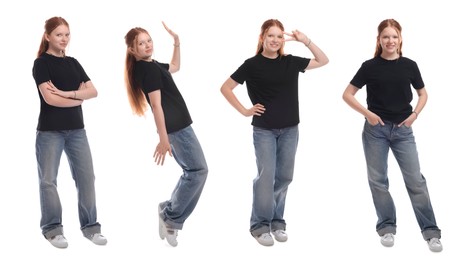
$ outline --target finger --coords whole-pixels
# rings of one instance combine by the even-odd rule
[[[165,160],[165,155],[163,155],[161,159],[161,165],[163,165]]]
[[[160,165],[161,158],[159,154],[158,154],[155,161],[157,165]]]

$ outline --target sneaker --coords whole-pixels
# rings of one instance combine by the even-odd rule
[[[288,238],[288,237],[285,231],[283,230],[276,230],[272,232],[273,235],[276,241],[281,242],[286,242]]]
[[[107,240],[103,235],[99,233],[96,233],[92,235],[89,239],[91,241],[95,244],[98,245],[105,245],[107,244]]]
[[[177,232],[178,230],[170,228],[168,228],[163,220],[160,216],[160,213],[159,216],[159,235],[162,240],[163,240],[166,238],[168,243],[172,246],[175,247],[178,245],[177,238]],[[162,210],[159,204],[159,213],[163,212],[162,211]]]
[[[382,236],[381,235],[381,240],[380,240],[382,245],[386,247],[392,247],[394,244],[394,234],[392,233],[387,233]]]
[[[441,252],[443,249],[443,247],[439,239],[440,238],[432,238],[427,241],[429,248],[432,252]]]
[[[63,235],[57,235],[48,239],[47,240],[54,246],[58,248],[66,248],[68,247],[68,243],[66,239]]]
[[[255,236],[255,238],[261,245],[266,246],[272,246],[274,243],[274,241],[270,233],[264,233],[258,236]]]

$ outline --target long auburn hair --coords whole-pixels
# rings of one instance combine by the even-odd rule
[[[390,27],[394,28],[395,29],[397,33],[399,38],[401,39],[401,35],[402,29],[401,25],[395,20],[393,19],[386,19],[381,22],[378,27],[378,34],[376,40],[376,48],[375,52],[374,57],[377,57],[381,55],[382,51],[382,47],[379,40],[380,39],[380,35],[385,28]],[[401,41],[397,50],[397,52],[400,56],[401,58],[402,54],[402,41]]]
[[[42,37],[39,49],[37,53],[37,57],[41,56],[43,53],[47,51],[49,47],[49,43],[46,39],[45,35],[50,35],[57,27],[61,25],[65,25],[69,30],[69,24],[64,18],[57,16],[54,17],[50,18],[45,21],[44,29],[44,33]],[[65,52],[63,50],[63,56],[65,56]]]
[[[137,46],[137,36],[142,33],[148,34],[147,30],[139,27],[135,27],[128,31],[125,37],[125,41],[127,46],[125,66],[125,82],[127,93],[128,98],[131,108],[135,114],[139,116],[143,116],[147,109],[148,104],[144,93],[141,87],[135,81],[133,76],[134,72],[134,67],[136,60],[133,51]]]
[[[270,27],[276,26],[277,27],[284,31],[284,27],[282,23],[279,20],[275,19],[269,19],[264,22],[261,27],[261,32],[259,36],[257,48],[256,53],[256,55],[263,52],[263,40],[267,33]],[[284,42],[281,47],[278,51],[279,56],[283,56],[284,54]]]

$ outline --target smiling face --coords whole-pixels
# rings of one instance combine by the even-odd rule
[[[133,48],[133,53],[137,60],[141,60],[150,61],[152,60],[153,48],[153,42],[150,36],[146,33],[139,33],[137,37],[136,38],[136,42],[134,47]]]
[[[278,52],[283,45],[284,41],[284,37],[283,32],[280,28],[276,26],[271,26],[263,36],[263,54],[268,57],[271,56],[275,56],[279,53]]]
[[[48,48],[47,52],[48,52],[53,55],[58,56],[63,56],[70,39],[70,31],[68,26],[64,25],[60,25],[54,29],[50,34],[45,34],[45,38],[48,42]]]
[[[399,57],[400,56],[399,52],[402,40],[401,37],[396,29],[392,27],[387,27],[380,33],[378,41],[382,49],[382,51],[381,56],[387,59],[395,59]]]

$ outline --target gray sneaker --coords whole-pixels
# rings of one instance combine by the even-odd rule
[[[276,230],[272,232],[273,235],[276,241],[281,242],[286,242],[288,238],[287,233],[283,230]]]
[[[432,238],[427,241],[429,249],[433,252],[441,252],[443,249],[443,247],[439,239],[440,238]]]
[[[107,244],[107,240],[103,235],[99,233],[96,233],[92,235],[89,239],[91,241],[95,244],[98,245],[105,245]]]
[[[272,246],[274,243],[274,241],[270,233],[264,233],[258,236],[255,236],[255,238],[259,243],[260,244],[264,246]]]
[[[382,245],[386,247],[392,247],[394,244],[394,234],[392,233],[387,233],[382,236],[381,235],[381,240],[380,240]]]
[[[54,246],[58,248],[66,248],[68,247],[68,243],[66,238],[62,235],[57,235],[48,239],[47,240]]]
[[[177,238],[177,232],[178,230],[167,227],[167,226],[163,220],[160,216],[160,214],[162,211],[162,209],[160,205],[159,206],[158,208],[159,212],[159,235],[162,240],[163,240],[166,238],[168,243],[172,246],[175,247],[178,245]]]

